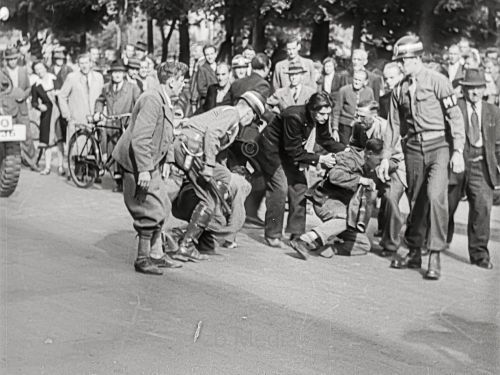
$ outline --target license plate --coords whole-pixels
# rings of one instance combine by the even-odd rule
[[[3,115],[1,116],[0,117],[0,131],[8,131],[13,130],[12,116],[7,116]]]
[[[19,124],[14,124],[12,130],[0,130],[0,142],[22,141],[26,140],[26,129],[25,125]]]

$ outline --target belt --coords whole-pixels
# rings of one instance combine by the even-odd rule
[[[445,131],[443,130],[436,131],[432,130],[433,131],[426,131],[409,135],[408,134],[408,138],[415,138],[420,142],[424,142],[437,139],[445,136]]]

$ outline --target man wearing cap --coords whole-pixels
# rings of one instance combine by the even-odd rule
[[[313,61],[299,55],[300,47],[300,39],[296,36],[289,36],[286,42],[286,51],[288,58],[284,60],[277,62],[274,70],[272,82],[273,89],[276,90],[289,86],[289,77],[287,73],[290,65],[292,62],[301,64],[306,71],[304,74],[303,83],[305,85],[316,89],[316,83],[314,77],[314,73],[315,71]]]
[[[233,106],[244,92],[252,90],[258,92],[267,99],[271,94],[271,87],[269,83],[266,79],[268,77],[270,69],[270,61],[268,56],[263,53],[258,53],[251,61],[251,73],[246,77],[236,80],[231,84],[230,93]]]
[[[406,76],[393,92],[388,121],[388,130],[384,139],[384,157],[378,170],[378,177],[383,182],[390,180],[390,159],[399,142],[399,136],[403,137],[410,207],[405,239],[410,252],[404,258],[394,257],[391,263],[392,268],[421,268],[421,250],[425,243],[429,251],[429,263],[425,278],[435,280],[439,279],[441,274],[440,259],[440,252],[446,248],[446,237],[448,222],[448,194],[445,188],[448,184],[448,171],[450,166],[453,173],[461,173],[464,169],[463,153],[465,140],[464,123],[452,86],[447,77],[423,66],[422,60],[423,46],[419,38],[415,36],[406,36],[395,42],[393,59],[401,63]]]
[[[87,116],[93,114],[97,98],[101,95],[104,84],[102,75],[91,69],[90,55],[83,54],[78,57],[78,64],[79,70],[74,72],[69,73],[63,85],[58,94],[59,104],[62,117],[68,122],[67,133],[67,144],[69,144],[69,140],[74,133],[76,124],[87,124]]]
[[[178,256],[195,260],[207,259],[196,250],[194,244],[207,226],[216,210],[221,210],[221,199],[228,191],[231,177],[228,169],[216,160],[220,151],[225,149],[234,141],[240,126],[247,126],[260,117],[265,111],[264,98],[257,92],[249,91],[242,96],[235,106],[220,106],[181,122],[174,146],[175,163],[177,167],[185,173],[196,194],[200,201],[194,209],[185,234],[179,243]],[[169,194],[172,202],[179,193],[179,189],[172,188]],[[177,176],[172,176],[172,185],[180,186]]]
[[[231,64],[234,79],[236,80],[245,78],[248,74],[249,61],[245,59],[242,55],[237,55],[233,57]]]
[[[96,101],[94,112],[94,119],[98,120],[102,117],[101,115],[105,108],[108,115],[119,115],[131,113],[135,104],[141,93],[139,87],[125,80],[126,68],[121,61],[115,61],[111,63],[109,71],[111,75],[111,81],[105,85],[102,93]],[[111,154],[122,132],[117,129],[105,129],[106,132],[103,138],[104,151],[105,155]],[[121,171],[117,167],[112,172],[116,185],[113,192],[123,192],[122,178]],[[122,120],[110,122],[107,126],[122,127],[127,127],[129,122],[129,118],[123,118]]]
[[[271,106],[275,112],[280,112],[293,105],[304,105],[316,91],[313,87],[302,85],[304,75],[306,71],[300,63],[293,62],[289,64],[287,72],[289,79],[289,86],[277,89],[274,94],[269,97],[266,103]]]
[[[157,275],[164,274],[160,267],[176,267],[175,263],[163,253],[161,245],[161,229],[170,212],[171,208],[166,186],[161,176],[160,166],[166,161],[173,162],[174,118],[171,97],[176,96],[181,92],[184,85],[184,77],[188,69],[184,63],[167,62],[158,66],[158,76],[160,85],[140,96],[133,110],[130,124],[118,141],[112,155],[115,160],[124,169],[123,178],[124,202],[134,221],[134,227],[139,236],[137,258],[134,264],[136,272]]]
[[[139,61],[143,59],[146,56],[147,52],[147,45],[146,43],[142,41],[138,41],[135,46],[135,58],[139,60]]]
[[[455,179],[451,180],[448,188],[449,220],[447,242],[451,243],[454,230],[454,215],[464,191],[469,201],[469,213],[467,230],[469,255],[471,264],[487,269],[492,269],[488,247],[490,232],[490,219],[494,188],[500,184],[499,172],[500,158],[500,112],[499,108],[482,100],[486,85],[486,80],[482,71],[477,69],[467,69],[463,80],[459,82],[464,92],[464,98],[459,100],[458,105],[463,114],[465,125],[466,142],[464,151],[465,167],[465,172],[457,175]]]
[[[26,127],[26,140],[21,143],[21,154],[23,163],[31,169],[35,171],[39,171],[35,161],[36,153],[29,125],[29,113],[27,100],[31,92],[31,86],[28,73],[27,68],[18,65],[18,60],[20,55],[18,49],[14,47],[6,48],[5,54],[6,66],[1,70],[10,78],[13,87],[12,94],[18,106],[17,115],[13,116],[13,120],[15,123],[24,124]]]
[[[289,213],[288,217],[287,230],[293,236],[298,236],[305,232],[306,210],[305,194],[307,190],[307,180],[304,172],[305,166],[323,164],[331,168],[335,162],[335,158],[332,154],[320,155],[310,152],[306,145],[314,141],[321,146],[328,152],[335,153],[343,150],[344,146],[332,138],[328,125],[333,105],[328,93],[323,92],[313,94],[306,105],[289,107],[275,117],[264,129],[257,139],[257,152],[256,159],[264,175],[266,182],[266,201],[267,209],[265,217],[265,240],[270,247],[283,247],[282,239],[286,199],[288,194]],[[311,137],[313,133],[315,128],[315,137]]]

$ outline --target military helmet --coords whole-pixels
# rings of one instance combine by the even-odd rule
[[[404,36],[397,41],[394,46],[393,51],[393,55],[392,60],[396,60],[401,59],[407,57],[414,57],[421,56],[424,50],[423,45],[418,36]]]

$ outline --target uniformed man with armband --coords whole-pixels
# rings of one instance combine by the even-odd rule
[[[391,263],[392,268],[421,268],[421,250],[425,243],[429,251],[429,263],[425,278],[437,280],[441,275],[440,252],[446,248],[448,213],[447,189],[449,168],[455,173],[461,173],[464,169],[463,153],[465,138],[463,117],[457,103],[451,84],[445,76],[425,67],[422,62],[423,45],[417,36],[404,36],[395,43],[393,59],[400,63],[406,76],[394,89],[391,99],[388,122],[388,130],[384,139],[384,158],[378,170],[378,176],[383,181],[389,180],[389,160],[399,141],[399,136],[403,137],[403,151],[405,155],[410,210],[405,237],[409,252],[404,258],[394,257]]]

